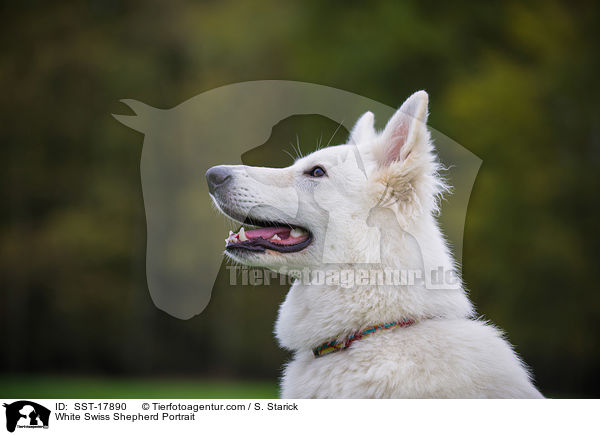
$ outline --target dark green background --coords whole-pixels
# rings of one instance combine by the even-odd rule
[[[0,46],[0,161],[2,165],[0,232],[0,395],[95,395],[105,397],[144,392],[180,396],[267,396],[276,394],[276,380],[287,354],[278,349],[271,332],[277,307],[286,293],[283,287],[240,288],[227,286],[228,277],[222,274],[206,312],[189,321],[176,320],[153,307],[145,283],[145,223],[139,172],[142,136],[116,122],[109,114],[127,112],[118,100],[130,97],[166,109],[209,89],[235,82],[263,79],[301,80],[340,88],[397,107],[412,92],[425,88],[430,94],[430,124],[484,160],[472,194],[465,231],[463,273],[472,298],[480,313],[502,328],[533,371],[541,392],[554,397],[598,397],[600,393],[598,246],[600,144],[599,37],[599,2],[429,2],[307,2],[292,4],[273,2],[96,1],[70,2],[3,2]],[[317,117],[286,120],[279,133],[286,149],[298,134],[303,150],[313,148],[319,135],[330,136],[337,126]],[[245,161],[259,161],[265,156],[248,154]],[[340,131],[333,142],[345,140]]]

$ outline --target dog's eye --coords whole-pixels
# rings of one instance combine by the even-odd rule
[[[326,175],[326,173],[324,169],[320,166],[315,166],[310,170],[306,173],[312,177],[322,177]]]

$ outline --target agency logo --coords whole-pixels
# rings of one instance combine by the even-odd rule
[[[390,210],[399,206],[397,199],[410,192],[387,189],[374,209],[362,208],[356,217],[333,198],[346,198],[344,204],[363,204],[350,199],[355,192],[352,187],[366,181],[365,160],[356,144],[377,131],[396,113],[396,109],[362,96],[338,89],[309,83],[274,80],[264,80],[231,84],[202,93],[170,109],[159,109],[131,99],[122,100],[135,114],[113,116],[121,123],[144,134],[140,171],[147,227],[146,272],[148,288],[153,302],[160,309],[177,318],[188,319],[202,312],[209,302],[216,278],[222,265],[223,239],[232,228],[220,213],[213,212],[205,173],[212,166],[241,164],[250,150],[261,156],[252,166],[267,167],[274,152],[284,154],[287,141],[277,142],[277,129],[294,117],[310,115],[324,118],[338,126],[333,135],[322,136],[315,148],[343,143],[343,139],[331,143],[339,128],[357,135],[362,139],[348,143],[354,151],[339,159],[334,171],[353,176],[347,183],[320,190],[297,189],[282,179],[263,177],[263,172],[246,167],[244,178],[249,184],[243,188],[250,196],[263,198],[269,191],[274,203],[241,201],[247,209],[253,203],[257,210],[266,210],[288,222],[303,214],[317,220],[324,233],[315,249],[322,254],[322,264],[382,264],[380,252],[386,252],[391,240],[408,239],[416,262],[421,256],[417,239],[404,231],[395,218],[391,220]],[[432,127],[427,127],[439,157],[445,183],[453,187],[441,203],[440,224],[459,263],[462,256],[462,241],[468,201],[482,160]],[[373,246],[373,252],[325,248],[347,239],[348,228],[368,234]],[[425,278],[439,265],[409,264],[409,269],[423,269]],[[360,118],[357,129],[353,130],[354,122]],[[294,139],[300,155],[298,136]],[[455,288],[443,283],[442,288]]]
[[[22,400],[7,404],[2,404],[6,409],[6,427],[9,432],[14,432],[16,428],[23,429],[48,428],[51,411],[45,407],[32,401]]]

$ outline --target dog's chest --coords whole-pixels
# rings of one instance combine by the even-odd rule
[[[532,384],[527,371],[499,331],[483,322],[456,319],[451,321],[428,321],[405,328],[382,331],[356,342],[349,349],[315,358],[310,351],[297,352],[294,358],[286,367],[282,381],[282,397],[287,398],[504,398],[512,397],[531,398],[542,397]]]
[[[413,351],[404,355],[397,351],[403,342],[402,331],[383,331],[374,336],[353,344],[349,349],[315,358],[310,352],[303,352],[296,355],[293,361],[287,365],[282,382],[282,397],[339,398],[362,398],[409,397],[415,394],[413,382],[410,377],[419,363],[415,360]]]

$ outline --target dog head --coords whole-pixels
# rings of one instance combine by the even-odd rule
[[[389,215],[373,211],[382,208],[391,209],[398,221],[387,225],[398,225],[409,233],[418,221],[436,210],[437,196],[446,187],[437,174],[438,164],[426,125],[428,110],[428,96],[423,90],[412,95],[391,118],[382,132],[375,132],[373,113],[367,112],[359,119],[352,130],[348,143],[319,150],[294,162],[291,166],[282,169],[226,165],[212,167],[206,174],[211,197],[220,211],[244,226],[236,233],[231,233],[226,241],[226,253],[230,258],[248,265],[269,267],[278,270],[282,268],[318,267],[325,263],[361,263],[384,262],[379,256],[379,243],[373,243],[374,239],[386,238],[386,222],[378,222],[376,217]]]

